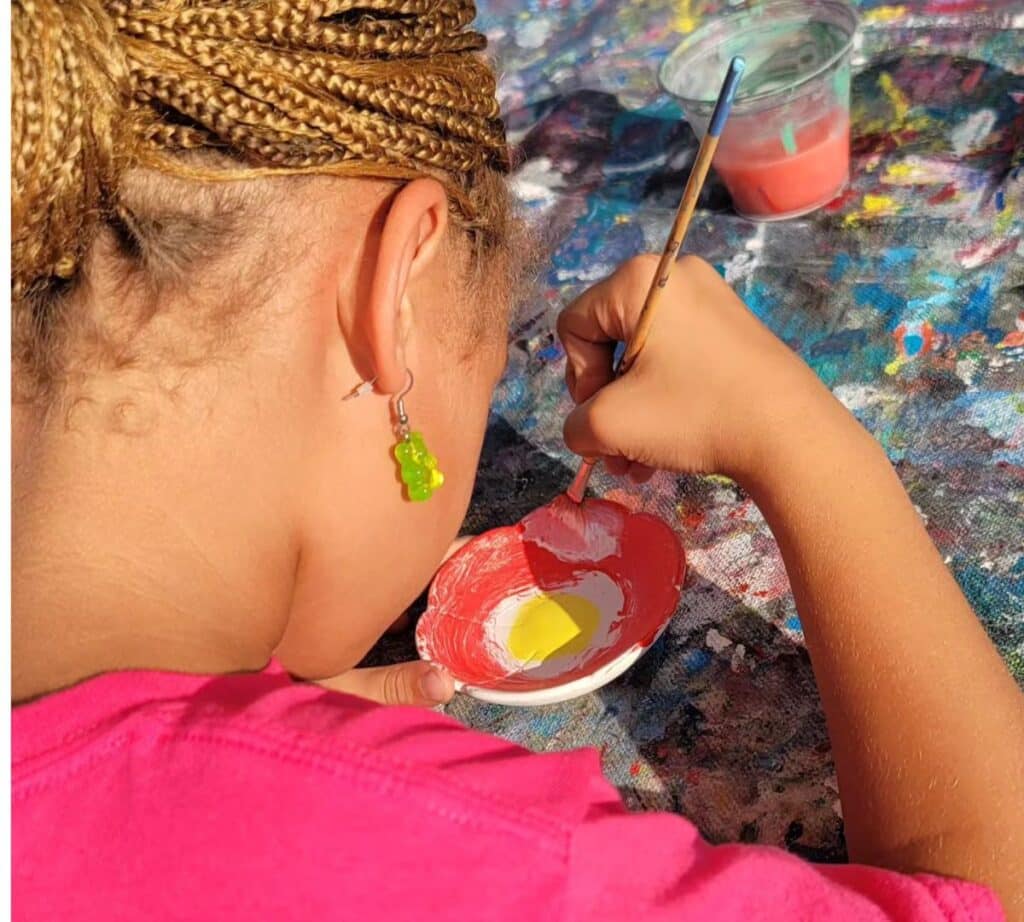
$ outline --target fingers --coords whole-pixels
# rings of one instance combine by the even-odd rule
[[[630,447],[628,428],[637,412],[637,403],[629,396],[636,390],[636,376],[626,375],[600,390],[586,401],[575,408],[566,419],[563,432],[566,445],[573,452],[584,457],[600,457],[605,459],[609,471],[616,475],[624,475],[628,469],[628,462],[633,459]]]
[[[558,332],[567,354],[567,385],[576,403],[582,403],[612,380],[614,351],[616,343],[630,339],[657,265],[657,257],[643,256],[628,260],[612,276],[589,289],[563,311],[558,319]]]
[[[413,661],[389,666],[350,670],[342,675],[317,682],[320,686],[365,698],[381,704],[435,707],[448,702],[454,696],[454,684],[450,675],[438,667],[422,661]]]

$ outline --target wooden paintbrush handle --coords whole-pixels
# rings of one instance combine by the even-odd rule
[[[656,273],[641,309],[636,328],[614,373],[616,378],[625,373],[642,350],[647,340],[661,295],[667,284],[696,207],[698,199],[718,145],[718,142],[745,66],[744,58],[736,55],[731,62],[713,111],[707,132],[701,143],[683,195],[676,213],[668,240],[661,256]],[[566,493],[576,503],[582,502],[596,459],[585,458]]]
[[[616,371],[617,376],[626,372],[643,348],[649,335],[659,301],[673,269],[681,246],[696,208],[698,199],[718,145],[718,137],[708,135],[700,148],[682,199],[677,210],[669,238],[660,258],[656,273],[641,310],[636,328]]]

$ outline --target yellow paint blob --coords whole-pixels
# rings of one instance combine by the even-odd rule
[[[868,23],[886,23],[891,22],[904,16],[906,12],[906,6],[900,5],[889,5],[878,7],[863,14],[863,22]]]
[[[601,620],[600,612],[595,604],[584,597],[570,593],[540,594],[523,603],[519,609],[509,635],[508,644],[510,652],[521,661],[543,662],[555,655],[579,654],[585,651]]]
[[[1014,218],[1014,211],[1012,207],[1008,205],[998,213],[994,226],[994,230],[997,235],[1003,235],[1009,230]]]
[[[697,26],[699,21],[698,17],[695,15],[693,7],[693,0],[677,0],[674,26],[676,31],[685,34],[692,32]]]
[[[894,111],[895,120],[899,123],[903,123],[906,119],[910,107],[906,96],[895,84],[889,73],[883,72],[878,79],[878,84],[885,94]]]
[[[915,165],[903,162],[899,162],[889,166],[886,173],[885,180],[894,184],[903,184],[912,183],[920,171]]]
[[[891,197],[884,195],[867,194],[863,197],[861,211],[852,213],[845,217],[844,222],[846,226],[858,226],[864,218],[873,216],[893,214],[897,207],[897,202]]]
[[[877,214],[893,210],[896,206],[895,200],[888,196],[882,195],[878,195],[866,194],[863,199],[863,209],[866,214]]]

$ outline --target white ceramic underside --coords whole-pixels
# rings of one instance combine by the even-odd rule
[[[513,706],[527,707],[548,705],[567,701],[595,691],[617,678],[630,668],[651,645],[661,636],[671,619],[667,619],[655,635],[650,645],[633,645],[607,664],[588,675],[565,683],[541,689],[522,691],[508,691],[468,685],[455,680],[456,691],[485,702]]]

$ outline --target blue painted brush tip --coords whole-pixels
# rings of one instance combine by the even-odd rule
[[[712,114],[708,131],[709,136],[717,137],[720,135],[728,116],[746,65],[743,56],[734,56],[731,61]]]

